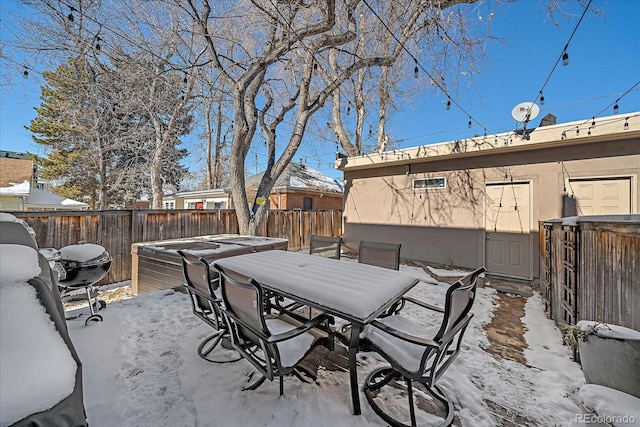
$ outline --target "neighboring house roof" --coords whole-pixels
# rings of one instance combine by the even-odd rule
[[[0,158],[0,195],[19,196],[26,196],[30,193],[33,174],[33,162],[28,160],[9,158]]]
[[[325,175],[320,172],[302,164],[292,162],[287,166],[282,174],[277,180],[271,192],[301,191],[300,190],[328,193],[342,194],[343,190],[342,184],[335,179]],[[256,191],[264,172],[251,176],[246,179],[246,189]]]
[[[224,189],[211,189],[207,190],[196,190],[192,191],[180,192],[169,194],[165,194],[164,198],[169,199],[178,197],[183,198],[196,198],[200,197],[204,198],[211,197],[226,197],[230,195],[230,193]]]
[[[62,197],[55,194],[34,188],[32,187],[30,195],[25,198],[25,208],[34,209],[86,209],[89,205],[85,203]]]

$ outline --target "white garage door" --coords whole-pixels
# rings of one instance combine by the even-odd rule
[[[627,214],[631,213],[631,178],[614,178],[610,179],[569,179],[569,188],[573,193],[578,205],[577,215],[596,215]]]

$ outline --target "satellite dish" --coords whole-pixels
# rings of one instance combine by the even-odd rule
[[[514,107],[511,114],[514,120],[518,122],[528,122],[536,118],[540,112],[540,108],[535,103],[529,102],[522,102]]]

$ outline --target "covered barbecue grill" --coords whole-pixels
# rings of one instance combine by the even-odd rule
[[[95,313],[106,306],[105,302],[98,299],[97,293],[92,286],[105,277],[111,266],[112,258],[105,248],[97,244],[85,243],[78,244],[66,246],[60,249],[60,262],[66,273],[66,277],[60,280],[59,285],[64,288],[61,294],[64,300],[69,301],[73,296],[71,292],[83,288],[85,292],[91,314],[84,323],[86,324],[91,321],[102,321],[102,316]]]

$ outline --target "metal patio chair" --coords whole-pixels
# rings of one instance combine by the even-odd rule
[[[341,255],[341,246],[342,238],[338,236],[338,237],[314,235],[311,235],[309,253],[311,255],[316,255],[339,260]],[[285,308],[290,311],[300,309],[304,305],[299,303],[289,301]],[[308,318],[312,318],[312,311],[311,307],[308,307],[309,315],[308,313]]]
[[[190,297],[193,313],[204,322],[216,331],[203,340],[198,348],[198,355],[205,360],[214,363],[227,363],[237,361],[242,357],[236,357],[229,359],[212,358],[210,355],[222,341],[224,337],[229,337],[228,327],[221,312],[222,298],[216,292],[219,288],[219,277],[216,271],[211,271],[208,263],[204,258],[179,250],[178,253],[182,259],[183,272],[185,281],[184,286]]]
[[[262,375],[255,383],[244,388],[244,390],[255,390],[268,379],[272,382],[275,377],[279,377],[279,395],[283,395],[283,377],[290,374],[305,382],[301,372],[315,379],[313,374],[298,364],[319,344],[333,350],[333,334],[329,327],[333,320],[331,316],[324,314],[308,320],[296,314],[281,309],[280,313],[273,313],[273,307],[261,286],[253,279],[214,264],[220,275],[220,282],[224,304],[224,312],[230,328],[233,347]]]
[[[341,253],[341,246],[342,238],[340,237],[323,236],[317,235],[311,235],[309,254],[322,256],[335,259],[340,259]]]
[[[381,355],[391,365],[373,370],[365,380],[364,393],[372,409],[386,422],[392,426],[416,426],[416,409],[414,403],[414,393],[413,382],[419,383],[421,391],[425,391],[443,405],[446,412],[443,425],[451,425],[454,414],[452,402],[445,392],[437,383],[458,355],[464,333],[473,315],[470,311],[475,300],[477,277],[486,270],[482,266],[456,282],[447,290],[444,308],[434,306],[409,297],[404,297],[407,303],[412,303],[422,308],[442,313],[443,318],[439,329],[426,327],[400,315],[393,315],[375,320],[363,330],[361,341],[361,349],[365,351],[374,351]],[[409,402],[409,425],[395,418],[381,406],[385,399],[376,399],[386,385],[392,393],[405,389]]]
[[[362,240],[359,245],[358,262],[390,269],[399,270],[400,260],[400,254],[401,244],[396,244],[379,242],[367,241]]]
[[[399,270],[400,262],[400,254],[401,244],[367,241],[362,240],[359,245],[358,262],[361,263],[377,266],[388,269]],[[404,306],[404,300],[399,300],[388,309],[382,316],[386,316],[392,314],[397,314]]]

